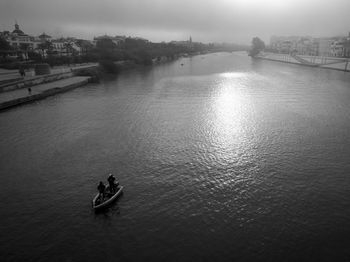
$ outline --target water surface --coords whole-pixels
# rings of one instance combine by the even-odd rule
[[[0,194],[2,207],[0,212],[0,254],[6,261],[91,261],[102,258],[113,261],[347,261],[350,257],[350,175],[350,73],[265,61],[254,61],[242,53],[220,53],[185,58],[167,64],[125,72],[115,79],[108,79],[99,84],[93,84],[31,104],[0,113]],[[98,181],[106,179],[109,172],[113,172],[125,188],[124,194],[115,205],[102,214],[95,214],[91,209],[91,200],[96,191]]]

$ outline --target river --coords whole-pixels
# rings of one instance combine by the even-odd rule
[[[244,53],[217,53],[184,58],[162,65],[123,72],[117,77],[0,113],[0,170],[1,174],[0,253],[3,261],[272,261],[349,261],[350,255],[350,73],[260,60],[253,60]],[[125,188],[123,196],[105,212],[95,214],[91,208],[91,198],[95,195],[98,181],[106,180],[108,172],[113,172]]]

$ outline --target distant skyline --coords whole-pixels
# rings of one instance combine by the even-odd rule
[[[249,44],[253,36],[258,36],[268,43],[271,35],[293,35],[332,36],[347,35],[350,30],[350,0],[344,0],[217,0],[213,1],[205,0],[142,0],[101,0],[97,1],[85,0],[62,0],[58,1],[40,0],[0,0],[0,31],[12,30],[16,19],[24,32],[33,35],[38,35],[44,32],[54,37],[67,36],[72,36],[89,39],[102,34],[139,36],[155,42],[177,40],[187,40],[191,35],[194,41],[207,42],[232,42],[242,44]]]

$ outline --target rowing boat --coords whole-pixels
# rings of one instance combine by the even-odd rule
[[[99,193],[94,197],[92,201],[92,205],[93,209],[98,210],[96,209],[101,209],[108,206],[109,205],[113,202],[122,194],[123,186],[118,186],[116,187],[116,191],[113,193],[110,192],[109,187],[110,186],[107,186],[105,196],[103,200],[101,202],[101,198]]]

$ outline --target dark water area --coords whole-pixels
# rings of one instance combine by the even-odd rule
[[[295,261],[350,261],[350,73],[265,61],[253,60],[243,53],[221,53],[184,58],[168,64],[124,72],[116,78],[93,84],[31,104],[0,113],[0,166],[1,180],[0,247],[1,261]],[[109,172],[113,172],[124,187],[124,195],[105,212],[96,214],[91,208],[91,200],[95,194],[98,181],[106,179]]]

